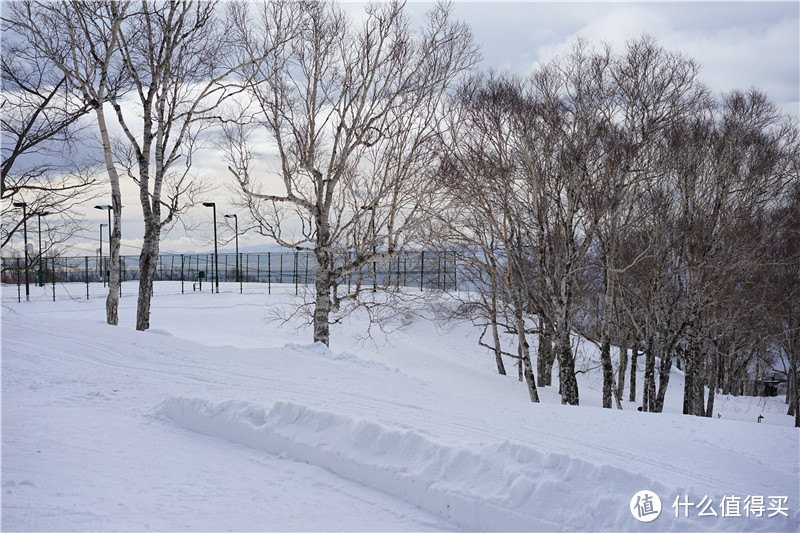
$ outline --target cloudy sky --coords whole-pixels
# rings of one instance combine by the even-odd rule
[[[575,39],[580,36],[594,44],[609,42],[620,50],[627,40],[646,34],[652,35],[666,48],[682,52],[702,64],[701,79],[716,92],[756,86],[766,91],[785,112],[800,116],[800,3],[796,2],[558,2],[472,2],[456,1],[454,7],[456,15],[471,25],[476,39],[482,48],[483,60],[481,68],[526,73],[537,63],[568,52]],[[172,252],[207,251],[211,242],[212,223],[210,209],[198,207],[189,214],[199,228],[187,234],[180,225],[166,236],[161,250]],[[125,209],[123,254],[137,254],[143,230],[139,219],[136,190],[129,185],[123,190]],[[219,181],[218,217],[231,210],[224,205],[222,185],[230,176],[217,155],[208,152],[196,158],[196,166],[206,178]],[[241,247],[261,250],[268,243],[263,237],[248,234],[241,237]],[[98,232],[90,230],[78,245],[75,254],[93,253],[98,244],[89,240]],[[95,228],[105,220],[104,214],[90,208],[87,213],[89,228]],[[426,2],[411,2],[408,6],[415,19],[432,6]],[[363,4],[351,1],[344,6],[350,12],[360,10]]]
[[[481,43],[484,57],[483,67],[524,73],[538,62],[568,53],[573,42],[580,36],[592,43],[610,42],[619,50],[627,41],[645,34],[651,34],[667,49],[680,51],[702,64],[701,78],[707,85],[719,91],[756,86],[764,90],[787,112],[800,116],[798,90],[800,83],[800,3],[796,2],[683,2],[455,2],[455,12],[472,26],[477,41]],[[426,4],[420,2],[413,5],[418,8]]]

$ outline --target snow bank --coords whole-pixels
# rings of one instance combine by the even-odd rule
[[[597,465],[562,453],[542,453],[521,443],[480,444],[446,443],[432,438],[421,431],[395,428],[286,402],[276,403],[269,411],[252,403],[232,401],[214,404],[201,399],[173,397],[163,403],[158,411],[187,429],[322,467],[340,476],[383,491],[443,517],[468,530],[544,531],[589,529],[596,530],[652,530],[657,523],[657,529],[678,531],[723,529],[754,530],[792,529],[789,520],[726,519],[709,521],[675,519],[670,508],[671,502],[664,501],[662,516],[654,525],[636,522],[629,510],[630,497],[644,487],[662,495],[685,492],[682,488],[667,487],[642,475],[608,465]]]

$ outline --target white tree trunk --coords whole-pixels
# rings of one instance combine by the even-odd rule
[[[111,153],[111,143],[106,124],[103,107],[102,104],[95,109],[103,148],[104,158],[111,188],[111,202],[113,213],[113,230],[110,242],[110,274],[106,306],[107,324],[112,325],[118,325],[118,311],[120,288],[120,256],[122,213],[122,204],[119,177]]]

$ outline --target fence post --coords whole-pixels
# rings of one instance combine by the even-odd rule
[[[185,255],[181,254],[181,275],[180,273],[181,279],[181,293],[184,294],[184,256]]]
[[[53,256],[52,261],[52,284],[53,300],[55,303],[56,299],[56,258],[57,257]]]
[[[423,289],[424,283],[424,271],[425,255],[425,251],[423,250],[421,254],[421,258],[420,279],[420,291],[424,290]]]
[[[267,267],[268,271],[267,273],[268,281],[268,294],[271,295],[271,254],[269,251],[267,254],[268,263]]]
[[[442,290],[442,254],[437,252],[436,257],[436,291]]]
[[[88,301],[90,297],[89,292],[89,283],[88,262],[88,256],[85,256],[85,269],[86,291],[86,297]]]
[[[283,259],[283,253],[279,253],[279,282],[277,283],[282,284],[283,282],[283,265],[282,267]]]
[[[453,256],[453,271],[454,287],[454,291],[458,292],[458,286],[457,265],[457,255],[455,251],[455,250],[452,252]]]
[[[295,287],[296,291],[295,293],[297,296],[299,292],[298,273],[299,273],[298,268],[298,253],[296,250],[294,253],[294,275]]]
[[[21,303],[21,298],[20,277],[20,261],[18,256],[16,259],[17,272],[16,276],[17,280],[18,294],[18,303]]]

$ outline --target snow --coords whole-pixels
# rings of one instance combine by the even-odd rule
[[[180,292],[180,283],[156,282],[151,332],[135,332],[135,284],[124,285],[119,328],[104,325],[102,287],[92,287],[92,299],[85,300],[85,286],[57,286],[57,302],[41,288],[32,288],[32,302],[17,303],[16,287],[2,287],[2,530],[119,531],[123,530],[190,531],[430,530],[793,531],[800,529],[800,442],[781,399],[717,397],[718,419],[681,416],[682,373],[673,372],[665,414],[642,413],[626,401],[623,411],[600,409],[600,374],[593,345],[575,339],[585,372],[579,375],[581,407],[562,406],[555,388],[540,389],[542,404],[530,404],[525,387],[512,376],[497,376],[492,355],[476,344],[480,331],[466,324],[436,326],[422,302],[412,323],[385,339],[363,342],[364,316],[357,315],[332,328],[332,348],[308,343],[310,328],[271,321],[269,307],[293,301],[294,287],[274,288],[268,296],[263,286],[222,285],[222,294]],[[674,500],[685,496],[696,504],[706,495],[719,516],[723,497],[763,496],[766,509],[762,517],[702,516],[692,507],[688,518],[675,518]],[[644,488],[659,494],[664,508],[651,524],[637,522],[629,508],[631,497]],[[776,513],[770,497],[787,497],[788,517]]]

